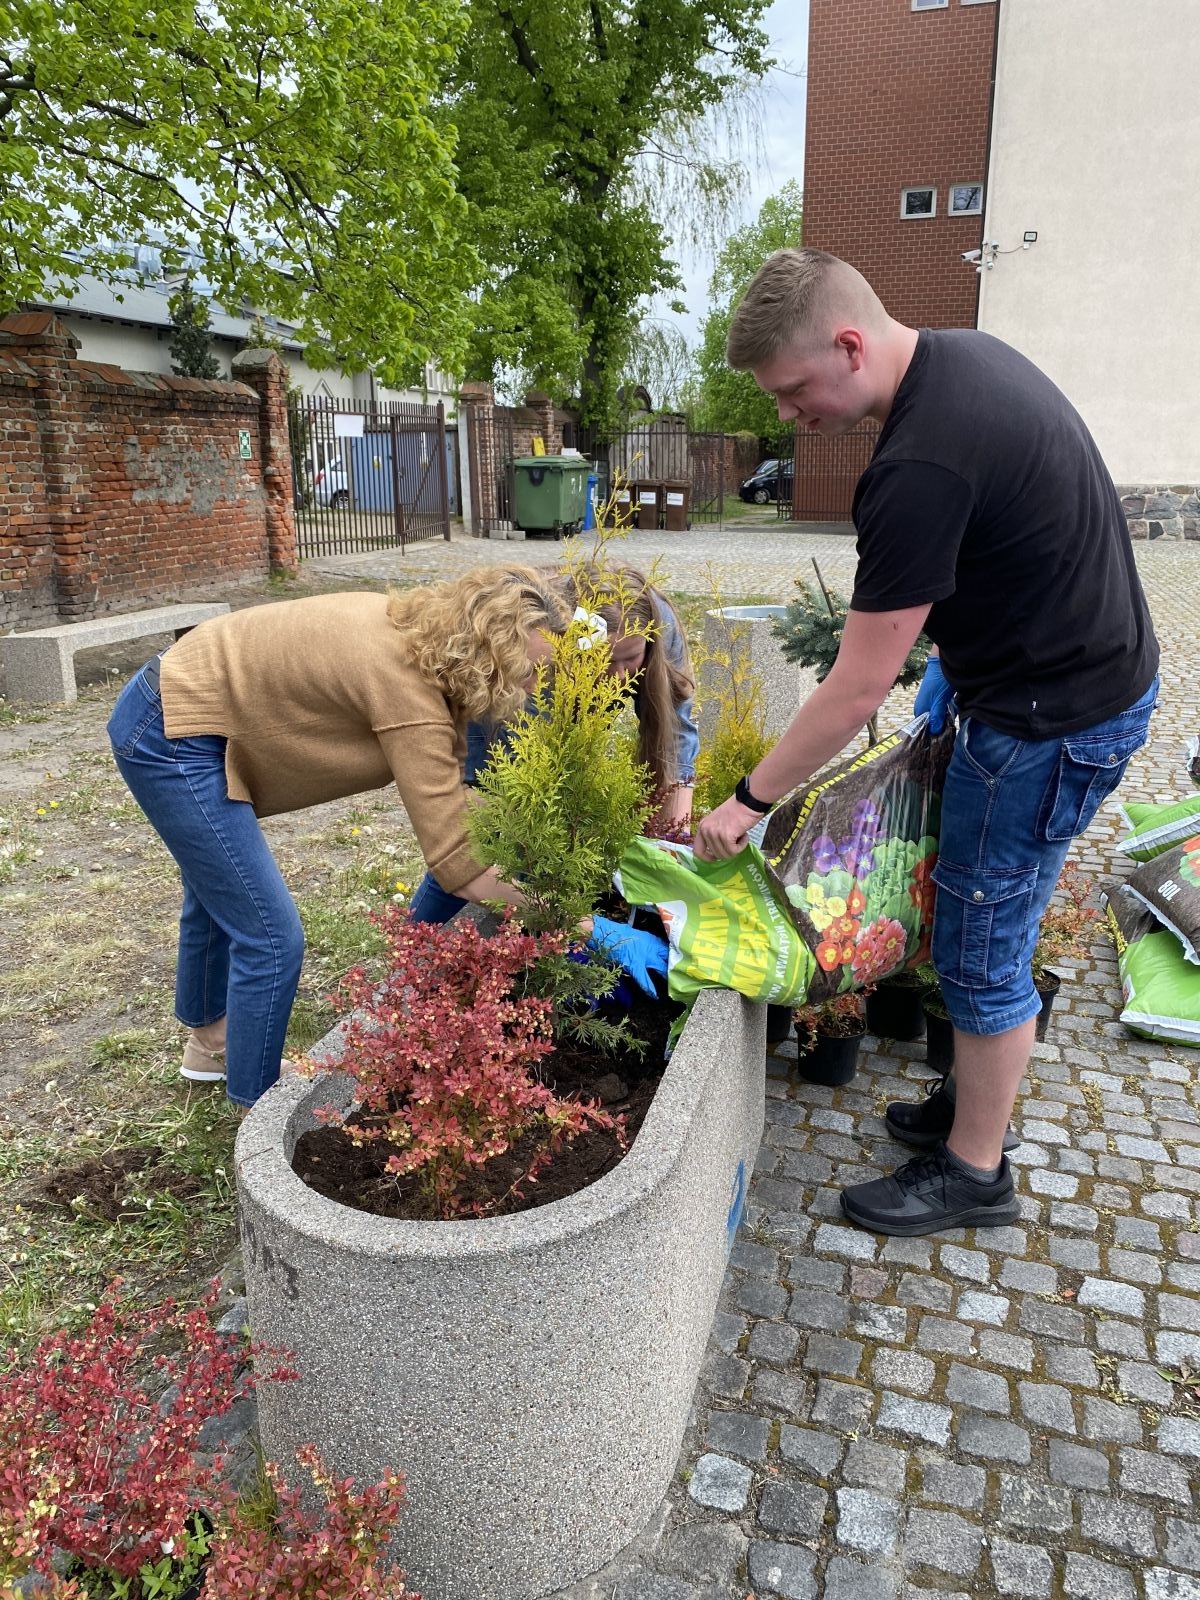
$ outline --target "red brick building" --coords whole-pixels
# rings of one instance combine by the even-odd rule
[[[866,275],[893,317],[914,326],[975,326],[979,279],[961,253],[981,246],[998,0],[810,0],[804,204],[804,243],[843,256]]]

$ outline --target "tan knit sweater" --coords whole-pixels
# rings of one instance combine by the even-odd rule
[[[457,891],[483,870],[470,851],[465,826],[468,793],[462,782],[463,734],[442,694],[401,658],[398,633],[387,617],[384,595],[342,594],[251,607],[202,623],[176,643],[161,661],[161,688],[165,728],[168,738],[221,734],[227,738],[226,769],[230,799],[249,801],[259,817],[287,812],[396,783],[430,870],[445,890]]]

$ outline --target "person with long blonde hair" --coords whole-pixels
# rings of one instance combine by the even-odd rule
[[[603,619],[607,630],[608,672],[626,681],[638,722],[637,756],[649,771],[657,808],[651,825],[657,830],[686,827],[690,822],[699,737],[693,710],[694,681],[685,630],[669,600],[635,567],[584,562],[560,572],[556,582],[570,612],[580,608]],[[446,922],[464,905],[463,897],[454,893],[432,866],[412,898],[411,915],[417,921]],[[493,744],[505,738],[502,716],[471,724],[467,734],[466,782],[473,783]]]
[[[193,1082],[226,1082],[230,1101],[248,1107],[276,1081],[302,964],[303,938],[299,915],[261,830],[260,819],[395,784],[428,864],[444,885],[466,900],[519,904],[520,893],[475,859],[467,837],[462,765],[466,724],[511,716],[525,700],[555,635],[565,632],[571,616],[558,585],[528,567],[487,567],[456,579],[391,594],[345,593],[250,607],[201,624],[136,673],[119,696],[108,726],[117,766],[179,867],[183,885],[176,991],[176,1014],[189,1031],[180,1071]]]

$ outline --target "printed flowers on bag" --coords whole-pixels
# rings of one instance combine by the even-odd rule
[[[1183,852],[1179,864],[1180,877],[1192,883],[1200,884],[1200,834],[1184,841],[1181,848]]]

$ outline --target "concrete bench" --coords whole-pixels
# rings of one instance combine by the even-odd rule
[[[78,650],[171,632],[177,638],[201,622],[230,612],[227,603],[182,603],[0,636],[0,661],[4,669],[7,699],[26,704],[71,703],[77,699],[74,658]]]

